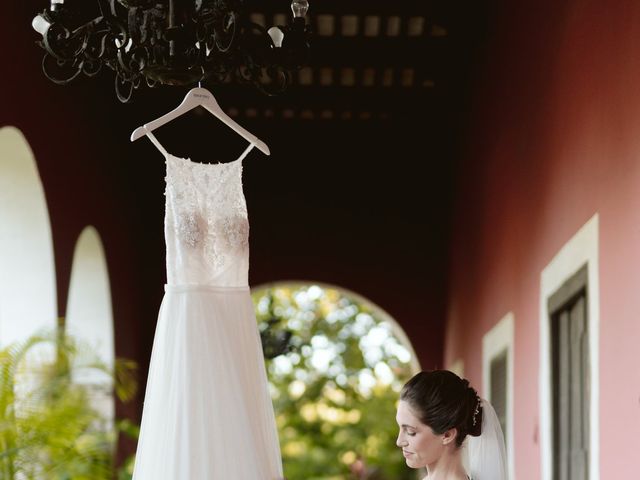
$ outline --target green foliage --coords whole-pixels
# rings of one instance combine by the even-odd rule
[[[390,324],[381,321],[369,307],[334,290],[312,286],[296,287],[278,286],[253,293],[260,330],[288,330],[292,333],[290,350],[268,362],[267,366],[279,431],[286,478],[290,480],[321,480],[372,479],[415,480],[415,473],[407,468],[400,451],[395,445],[397,430],[395,412],[399,389],[410,376],[410,355],[394,335]]]
[[[140,426],[127,419],[121,419],[116,421],[117,430],[126,436],[136,440],[139,438]],[[123,463],[119,468],[117,472],[117,480],[132,480],[135,461],[135,453],[126,458]],[[135,363],[131,362],[134,366]]]
[[[116,431],[110,431],[103,413],[93,407],[93,398],[105,395],[105,390],[114,387],[117,395],[123,400],[131,399],[135,393],[136,385],[134,374],[135,364],[129,361],[117,361],[113,371],[96,357],[92,351],[70,337],[44,334],[34,336],[23,342],[12,345],[0,351],[0,479],[90,480],[109,479],[114,477],[113,452]],[[100,374],[103,381],[96,383],[77,381],[89,372],[95,378]]]

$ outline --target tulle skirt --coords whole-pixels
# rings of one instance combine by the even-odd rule
[[[133,478],[137,480],[274,480],[282,478],[282,465],[272,404],[268,390],[264,360],[252,302],[247,288],[181,287],[167,286],[156,328]]]

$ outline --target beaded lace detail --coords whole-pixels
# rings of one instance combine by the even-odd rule
[[[176,250],[180,256],[188,257],[189,264],[197,264],[199,271],[203,266],[214,278],[217,272],[222,271],[248,250],[249,225],[246,204],[242,189],[242,160],[237,160],[229,163],[211,164],[201,164],[185,159],[168,155],[167,159],[166,194],[167,198],[166,229],[171,230],[177,242]],[[166,232],[168,243],[170,231]]]

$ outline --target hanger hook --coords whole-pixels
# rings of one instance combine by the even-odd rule
[[[205,76],[205,70],[203,65],[201,65],[202,74],[199,80],[198,81],[198,88],[203,88],[201,87],[202,83],[202,80]]]

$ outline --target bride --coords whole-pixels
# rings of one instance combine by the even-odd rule
[[[480,398],[475,389],[469,386],[469,382],[446,370],[422,371],[408,381],[401,391],[396,417],[400,429],[396,444],[401,448],[407,465],[412,468],[426,468],[428,474],[425,480],[507,480],[506,454],[503,435],[496,413],[490,403]]]

